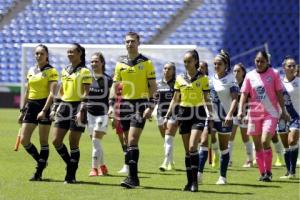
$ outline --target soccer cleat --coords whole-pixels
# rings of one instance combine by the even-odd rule
[[[243,167],[245,168],[249,168],[253,167],[253,161],[248,160],[244,163]]]
[[[139,186],[140,185],[139,180],[138,178],[127,177],[121,182],[121,186],[129,189],[132,189]]]
[[[191,184],[189,183],[187,184],[186,184],[182,190],[185,191],[191,191]]]
[[[198,192],[198,183],[197,182],[193,182],[191,185],[190,190],[192,192]]]
[[[199,172],[198,172],[197,176],[198,184],[202,184],[203,178],[203,173]]]
[[[213,153],[212,164],[212,168],[218,168],[219,166],[220,159],[220,155],[218,154]]]
[[[277,155],[277,157],[276,161],[274,165],[278,167],[285,166],[284,161],[284,160],[283,156],[279,155]]]
[[[118,171],[118,173],[122,173],[127,174],[129,173],[129,166],[125,164],[124,164],[121,170]]]
[[[96,168],[92,168],[89,174],[90,177],[93,177],[98,176],[98,169]]]
[[[98,176],[103,176],[108,174],[108,170],[106,166],[107,165],[101,165],[98,170]]]
[[[28,180],[31,181],[42,181],[42,178],[40,174],[36,173],[34,173],[34,175]]]
[[[163,172],[167,170],[168,166],[167,163],[164,162],[159,168],[159,170]]]
[[[285,175],[280,177],[280,179],[289,179],[290,174],[289,173],[288,171]]]
[[[167,166],[166,170],[169,171],[176,169],[175,168],[174,162],[171,163],[170,162]]]
[[[289,174],[289,179],[296,179],[296,174]]]
[[[264,182],[271,182],[272,180],[272,173],[270,172],[266,172],[263,177],[262,180]]]
[[[263,181],[263,177],[265,176],[265,173],[262,173],[260,177],[259,176],[258,181]]]
[[[226,178],[221,176],[220,176],[217,182],[215,183],[218,185],[225,185],[227,182]]]

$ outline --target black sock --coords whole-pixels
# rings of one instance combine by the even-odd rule
[[[127,145],[123,145],[122,147],[124,155],[124,160],[126,165],[129,165],[128,148]]]
[[[56,150],[61,157],[67,165],[70,163],[70,156],[68,152],[67,148],[63,143],[62,146],[61,146],[57,148],[56,149]]]
[[[298,148],[293,148],[290,152],[290,173],[292,174],[296,174],[297,161],[298,155]]]
[[[192,184],[192,173],[191,164],[190,155],[187,153],[185,157],[186,174],[187,178],[187,184],[190,185]]]
[[[205,165],[206,162],[208,157],[208,149],[206,148],[204,148],[200,150],[199,157],[199,167],[198,171],[202,173],[203,173],[203,172]]]
[[[36,160],[37,163],[39,160],[39,158],[40,156],[37,150],[37,149],[34,144],[31,143],[26,146],[24,146],[25,150]]]
[[[199,165],[199,155],[198,151],[194,151],[196,152],[190,152],[190,158],[191,166],[192,176],[192,180],[193,182],[197,182],[197,176]]]
[[[41,146],[40,155],[39,162],[43,162],[46,163],[48,159],[49,155],[49,145],[43,145]]]
[[[284,155],[285,162],[286,166],[287,172],[290,173],[290,152],[291,154],[290,149],[286,149]]]
[[[128,147],[128,157],[129,163],[128,161],[129,167],[129,177],[137,178],[138,167],[139,151],[138,146],[134,145]]]
[[[79,148],[75,148],[71,149],[70,163],[70,167],[71,169],[70,174],[72,179],[76,180],[76,172],[78,168],[78,164],[80,159],[80,152]]]

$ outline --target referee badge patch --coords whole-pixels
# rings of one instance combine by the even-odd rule
[[[143,66],[141,65],[139,65],[138,68],[139,70],[143,70]]]

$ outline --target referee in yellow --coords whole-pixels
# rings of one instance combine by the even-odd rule
[[[62,84],[59,91],[61,99],[57,98],[51,116],[55,113],[55,122],[53,132],[53,144],[59,154],[65,162],[67,166],[66,170],[65,183],[67,184],[72,183],[76,183],[76,173],[78,166],[80,156],[79,145],[80,138],[85,129],[86,117],[86,110],[87,96],[89,92],[90,84],[92,83],[91,72],[85,65],[85,50],[79,43],[74,43],[68,48],[67,52],[70,65],[61,71],[61,80]],[[63,142],[64,138],[68,131],[70,131],[69,139],[70,151],[70,155]]]
[[[184,65],[186,69],[186,73],[177,76],[174,87],[175,92],[164,121],[164,125],[166,126],[167,120],[171,117],[176,105],[179,105],[179,112],[178,116],[179,126],[179,133],[181,134],[186,154],[185,159],[186,172],[188,181],[183,190],[187,191],[196,192],[198,191],[198,183],[197,176],[199,164],[198,143],[203,130],[208,120],[210,123],[208,124],[210,128],[212,125],[211,118],[212,120],[212,108],[210,99],[209,81],[208,77],[197,70],[199,63],[199,56],[196,50],[190,50],[185,53],[184,58]]]
[[[23,103],[24,107],[20,110],[21,114],[19,117],[19,123],[22,123],[21,134],[21,143],[24,147],[27,152],[36,160],[37,164],[36,171],[30,181],[42,181],[42,173],[47,164],[49,153],[49,149],[48,140],[51,123],[49,117],[50,109],[49,109],[52,104],[54,96],[55,89],[57,85],[58,77],[58,73],[56,69],[49,64],[49,54],[47,46],[41,44],[36,47],[35,52],[35,57],[37,64],[36,66],[29,69],[27,76],[28,83],[26,92],[24,96]],[[39,154],[35,145],[31,143],[31,136],[38,124],[39,126],[39,137],[41,149]]]
[[[128,32],[125,37],[125,43],[127,51],[127,56],[121,56],[115,67],[114,86],[113,86],[115,93],[117,90],[116,86],[121,83],[123,87],[122,94],[121,93],[122,99],[120,107],[120,118],[123,131],[128,133],[128,143],[127,154],[129,162],[129,172],[128,176],[120,185],[127,188],[134,188],[139,186],[138,169],[139,150],[138,145],[139,139],[145,124],[146,119],[150,118],[154,108],[154,94],[156,90],[156,78],[154,66],[151,60],[139,53],[138,48],[140,41],[140,36],[134,32]]]

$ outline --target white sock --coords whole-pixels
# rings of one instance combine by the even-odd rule
[[[215,155],[219,155],[219,148],[217,140],[216,142],[211,144],[212,150],[214,151]]]
[[[275,150],[277,154],[278,155],[282,155],[283,151],[283,149],[282,145],[280,141],[276,142],[278,143],[273,143],[274,145]]]
[[[169,135],[165,135],[165,160],[168,165],[170,163],[173,162],[173,145],[174,137]]]
[[[229,153],[230,157],[230,161],[232,161],[232,156],[233,148],[234,144],[233,141],[229,141],[228,144]]]
[[[253,147],[251,142],[249,141],[245,143],[244,144],[246,149],[246,153],[249,161],[253,161]]]
[[[98,168],[100,159],[100,140],[96,138],[92,138],[92,168]]]

